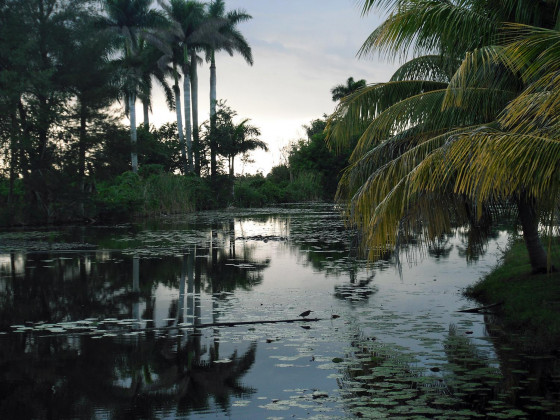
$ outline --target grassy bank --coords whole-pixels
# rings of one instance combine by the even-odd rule
[[[501,326],[506,334],[514,334],[518,332],[529,333],[531,337],[530,347],[537,349],[548,348],[552,346],[560,345],[560,273],[532,275],[526,248],[523,241],[515,241],[505,253],[501,262],[494,270],[479,282],[466,290],[465,294],[485,304],[502,302],[499,319]],[[552,262],[556,267],[560,267],[560,246],[555,238],[552,247]]]

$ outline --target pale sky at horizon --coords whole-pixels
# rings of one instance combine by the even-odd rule
[[[333,111],[336,105],[331,98],[330,89],[336,85],[344,83],[351,75],[355,80],[364,79],[369,83],[388,81],[397,64],[375,58],[357,58],[356,54],[365,39],[381,22],[381,16],[374,12],[367,16],[361,16],[360,2],[353,0],[226,0],[226,10],[241,9],[252,15],[253,19],[238,26],[252,47],[254,66],[249,66],[239,54],[231,57],[226,53],[220,53],[217,57],[217,98],[227,100],[227,104],[237,112],[240,119],[250,118],[252,124],[261,129],[261,139],[269,145],[269,153],[258,151],[251,154],[256,163],[245,168],[245,173],[268,172],[271,167],[280,163],[282,147],[305,136],[302,125]],[[209,119],[209,69],[206,63],[199,70],[199,123]],[[161,94],[155,96],[151,121],[156,126],[175,120],[175,113],[168,110]],[[237,172],[243,169],[240,160],[236,164]]]

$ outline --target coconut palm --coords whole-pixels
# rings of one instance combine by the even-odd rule
[[[153,0],[103,0],[105,15],[99,22],[99,26],[106,30],[110,30],[118,34],[122,39],[123,57],[120,61],[124,66],[123,89],[126,97],[130,123],[131,155],[132,171],[137,172],[138,168],[136,118],[136,111],[135,104],[142,78],[142,71],[141,46],[144,40],[155,42],[155,31],[164,27],[166,23],[162,16],[156,11],[149,8]]]
[[[252,16],[248,14],[243,10],[236,10],[225,13],[225,4],[224,0],[214,0],[209,4],[207,15],[211,20],[224,20],[225,24],[219,29],[224,38],[215,38],[211,39],[207,46],[206,56],[208,61],[210,61],[210,118],[211,130],[215,123],[216,108],[217,100],[216,83],[217,79],[216,70],[216,52],[222,50],[228,52],[231,57],[235,52],[240,53],[247,63],[252,65],[253,61],[251,48],[245,38],[237,28],[237,25],[252,18]],[[216,143],[210,142],[211,168],[211,176],[214,178],[216,174]]]
[[[332,99],[335,103],[338,101],[352,93],[366,86],[366,82],[364,78],[357,81],[354,81],[353,77],[348,77],[346,84],[341,84],[336,86],[331,89]]]
[[[554,56],[554,41],[549,37],[538,50],[529,30],[524,38],[517,25],[516,40],[505,47],[495,44],[497,34],[508,34],[500,23],[511,20],[548,27],[554,24],[550,11],[558,2],[509,1],[483,2],[479,1],[445,2],[411,1],[391,2],[393,11],[385,22],[371,34],[362,47],[361,55],[376,51],[395,56],[413,51],[415,56],[397,71],[390,82],[370,86],[343,98],[329,122],[329,141],[334,145],[346,142],[358,132],[361,136],[339,186],[338,198],[348,204],[348,218],[363,230],[370,256],[374,258],[403,242],[412,232],[422,232],[422,239],[429,242],[448,229],[451,223],[470,223],[472,229],[489,223],[507,206],[516,205],[533,270],[547,270],[547,257],[538,235],[539,216],[546,214],[550,227],[558,196],[557,173],[552,161],[557,161],[556,144],[542,132],[552,133],[555,120],[532,100],[537,96],[545,102],[543,93],[552,91],[547,83],[529,84],[542,64],[541,55]],[[364,12],[377,5],[389,5],[385,0],[364,2]]]

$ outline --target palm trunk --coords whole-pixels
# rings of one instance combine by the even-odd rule
[[[43,95],[39,95],[39,104],[38,131],[39,144],[38,151],[38,155],[33,165],[32,163],[32,173],[34,169],[39,171],[39,173],[42,169],[46,169],[46,154],[48,142],[48,134],[50,123],[48,114],[50,113],[50,109],[47,98]]]
[[[210,117],[214,116],[216,113],[217,94],[216,87],[216,83],[217,77],[216,70],[215,53],[213,50],[211,54],[210,77]]]
[[[554,270],[554,267],[549,267],[547,254],[539,238],[538,225],[539,222],[534,200],[523,194],[517,204],[521,224],[523,232],[523,236],[529,256],[529,258],[533,273],[547,273],[550,269]]]
[[[234,172],[234,155],[229,156],[229,173],[231,185],[231,195],[232,201],[235,197],[235,191]]]
[[[85,216],[85,210],[84,206],[85,196],[85,166],[86,144],[86,136],[87,122],[86,109],[81,100],[80,103],[80,119],[79,140],[78,173],[79,177],[80,199],[79,208],[80,216],[83,217]]]
[[[215,130],[216,122],[215,118],[216,112],[216,104],[217,100],[216,87],[216,74],[215,53],[213,50],[211,54],[210,77],[210,143],[211,165],[211,178],[212,184],[215,184],[216,178],[217,167],[216,156],[216,140],[213,134]]]
[[[191,91],[192,113],[192,140],[194,152],[194,170],[196,175],[200,176],[201,169],[199,136],[198,127],[198,82],[197,71],[196,54],[193,50],[191,54],[190,68],[191,66]]]
[[[14,109],[10,116],[11,118],[10,148],[10,157],[9,180],[8,205],[13,202],[13,196],[15,180],[16,176],[17,154],[16,155],[17,147],[18,131],[16,114]]]
[[[24,180],[27,180],[29,177],[29,161],[28,157],[26,153],[29,147],[30,129],[27,119],[27,112],[20,98],[18,102],[18,113],[20,117],[20,124],[22,128],[22,136],[19,142],[19,153],[20,169]]]
[[[178,133],[181,151],[183,172],[184,174],[188,174],[188,169],[187,156],[184,136],[182,122],[182,117],[181,102],[180,91],[177,74],[175,74],[174,86],[173,87],[175,98],[177,124]]]
[[[188,162],[188,169],[187,173],[192,173],[194,169],[193,166],[193,156],[192,139],[191,116],[191,91],[190,74],[187,63],[183,67],[183,89],[184,101],[185,131],[186,143]]]
[[[143,125],[146,130],[149,130],[149,124],[150,126],[149,119],[149,102],[147,99],[143,99],[142,101],[143,107]]]
[[[138,168],[137,142],[136,116],[136,111],[135,107],[136,97],[135,93],[131,93],[129,96],[129,110],[130,126],[131,148],[131,159],[132,171],[137,174]]]

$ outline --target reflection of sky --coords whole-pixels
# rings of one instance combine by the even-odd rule
[[[226,4],[227,10],[243,8],[254,18],[238,26],[253,49],[254,64],[251,68],[239,55],[231,58],[224,52],[217,55],[217,98],[224,99],[243,118],[251,118],[253,124],[262,130],[262,139],[269,144],[270,153],[254,152],[255,163],[248,170],[252,172],[259,170],[267,172],[273,164],[279,164],[281,158],[280,149],[289,142],[304,137],[305,133],[300,126],[335,110],[329,90],[334,86],[345,82],[352,75],[356,80],[364,78],[370,83],[387,81],[395,68],[394,64],[376,59],[357,59],[356,54],[364,40],[381,21],[377,14],[361,17],[356,0],[228,0]],[[205,63],[199,70],[199,119],[201,123],[208,118],[209,98],[209,67]],[[160,94],[155,101],[152,122],[157,126],[175,119],[175,113],[168,110]],[[240,161],[236,166],[238,172],[243,169]]]

